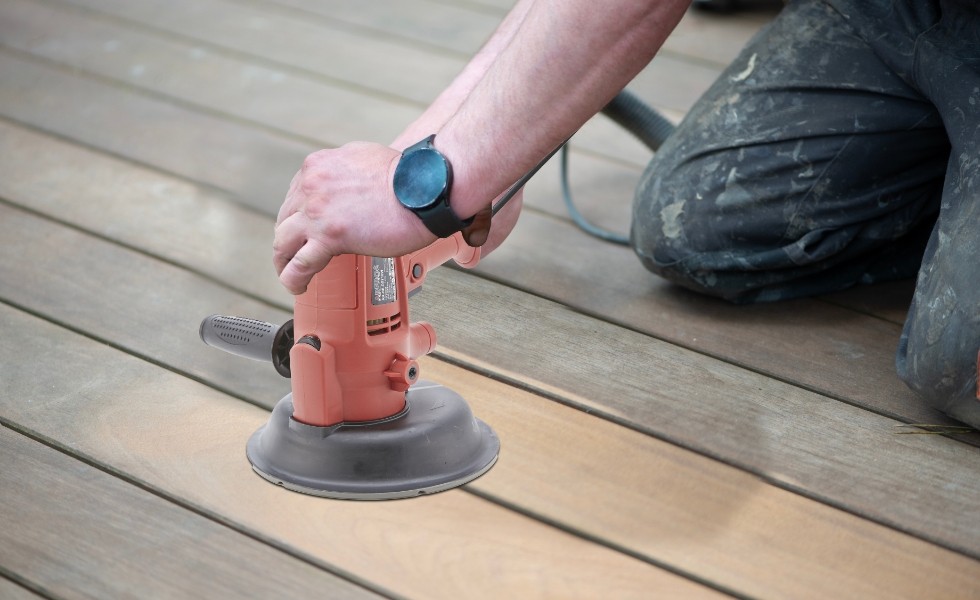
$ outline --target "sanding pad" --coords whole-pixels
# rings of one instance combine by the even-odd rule
[[[297,492],[338,499],[378,500],[404,498],[442,491],[462,485],[479,477],[494,465],[499,453],[499,439],[490,427],[475,417],[464,399],[454,391],[432,382],[421,381],[406,392],[406,410],[390,419],[369,424],[345,424],[329,427],[318,427],[304,424],[293,419],[292,395],[287,395],[275,407],[268,423],[255,432],[248,441],[246,454],[254,470],[266,480]]]

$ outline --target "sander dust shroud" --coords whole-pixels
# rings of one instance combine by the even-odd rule
[[[496,462],[501,444],[491,427],[475,417],[461,395],[436,383],[420,380],[417,359],[436,348],[435,330],[426,322],[410,323],[408,297],[420,287],[429,271],[450,259],[468,269],[479,263],[480,249],[468,246],[458,232],[408,256],[387,258],[352,255],[336,256],[311,282],[306,292],[295,298],[294,319],[280,326],[243,317],[209,316],[199,326],[204,343],[243,357],[271,362],[278,374],[291,378],[291,392],[277,403],[268,422],[249,438],[245,452],[254,470],[268,481],[297,492],[339,499],[379,500],[411,497],[458,487],[486,473]],[[671,126],[624,91],[603,111],[654,148],[670,131]],[[516,183],[492,209],[495,214],[555,152]]]

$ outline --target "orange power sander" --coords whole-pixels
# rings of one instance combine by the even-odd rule
[[[479,477],[493,466],[499,454],[499,440],[490,427],[473,416],[465,400],[455,392],[435,383],[421,380],[417,358],[432,351],[436,345],[435,331],[427,322],[410,323],[408,297],[421,286],[428,272],[451,258],[465,268],[477,264],[481,250],[468,246],[458,232],[410,255],[390,259],[348,254],[336,257],[312,281],[306,292],[295,298],[294,319],[281,326],[239,317],[210,316],[201,323],[200,334],[205,343],[240,356],[271,362],[280,374],[291,378],[291,392],[277,403],[267,424],[254,433],[247,443],[246,454],[254,470],[268,481],[297,492],[342,499],[388,499],[409,497],[451,489]]]

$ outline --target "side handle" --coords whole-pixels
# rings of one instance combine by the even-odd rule
[[[406,270],[403,276],[407,284],[407,291],[411,293],[422,284],[429,271],[443,264],[451,259],[464,268],[473,268],[478,264],[481,257],[481,249],[467,244],[463,238],[462,233],[456,233],[450,237],[439,239],[428,246],[411,254],[404,256],[402,260],[402,268]]]
[[[271,361],[277,372],[284,377],[290,378],[289,352],[294,342],[293,323],[292,319],[280,326],[271,323],[240,317],[213,315],[202,320],[199,332],[203,343],[241,357],[267,362]]]

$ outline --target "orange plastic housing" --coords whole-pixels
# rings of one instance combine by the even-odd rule
[[[378,421],[398,414],[405,409],[405,392],[420,376],[415,359],[432,351],[436,345],[435,332],[428,323],[409,323],[408,293],[422,284],[429,270],[452,258],[463,267],[471,267],[478,263],[481,250],[468,246],[457,233],[452,237],[438,240],[423,250],[403,257],[381,258],[357,255],[342,255],[333,258],[326,268],[314,277],[306,292],[296,297],[294,315],[295,344],[290,352],[290,363],[294,419],[310,425],[327,426],[343,423]]]

